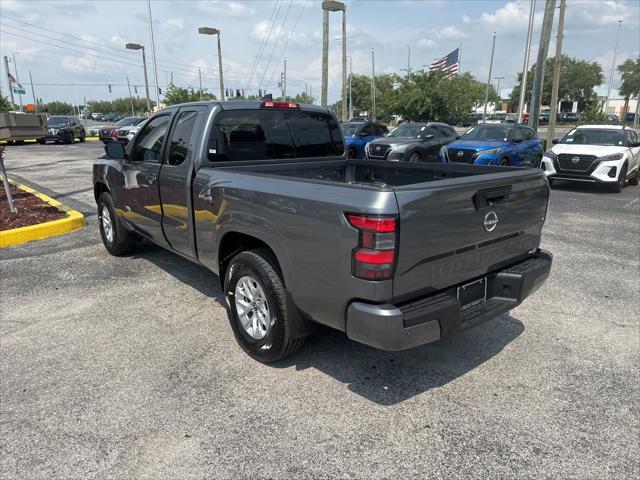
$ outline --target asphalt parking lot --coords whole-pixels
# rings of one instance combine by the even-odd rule
[[[91,164],[103,147],[97,142],[71,145],[28,145],[9,147],[5,155],[8,173],[87,215],[86,229],[48,240],[1,250],[0,355],[1,383],[0,428],[0,478],[328,478],[563,478],[594,479],[637,478],[640,474],[639,289],[640,187],[628,187],[620,194],[609,194],[594,186],[556,183],[553,191],[542,244],[556,256],[551,278],[539,292],[508,314],[445,341],[398,353],[386,353],[350,341],[342,333],[321,329],[298,355],[270,367],[251,361],[235,343],[223,307],[217,278],[206,270],[149,244],[127,258],[111,258],[100,243],[91,182]]]

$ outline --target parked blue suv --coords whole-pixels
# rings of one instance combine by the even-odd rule
[[[388,130],[386,126],[370,122],[348,122],[341,125],[349,158],[357,158],[359,159],[364,157],[364,148],[367,143],[386,134]]]
[[[538,167],[541,163],[543,152],[541,141],[531,128],[523,125],[503,124],[480,124],[468,130],[459,140],[451,142],[440,150],[440,159],[444,161],[482,165],[504,165]]]

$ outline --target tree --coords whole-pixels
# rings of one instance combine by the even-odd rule
[[[198,101],[200,101],[200,91],[196,90],[191,87],[185,88],[179,87],[171,83],[166,90],[164,104],[169,105]],[[202,100],[212,100],[217,97],[203,89],[202,94]]]
[[[54,101],[47,103],[43,106],[50,115],[75,115],[75,109],[73,105],[69,103],[60,101]]]
[[[4,112],[11,111],[13,108],[8,98],[3,95],[0,95],[0,112]]]
[[[294,102],[304,104],[312,104],[314,103],[316,99],[305,92],[301,92],[290,98],[291,101]]]
[[[383,118],[393,113],[390,110],[395,100],[397,86],[399,85],[400,77],[395,74],[383,74],[375,76],[376,102],[376,118]],[[351,84],[351,88],[353,99],[353,107],[356,114],[364,112],[372,113],[371,77],[365,75],[357,74],[352,76]],[[331,107],[335,111],[341,114],[342,104],[341,98]],[[350,100],[347,97],[347,106]]]
[[[602,69],[597,62],[588,62],[563,55],[562,57],[558,98],[569,101],[578,101],[578,111],[583,110],[590,101],[595,87],[603,82]],[[550,104],[555,58],[547,58],[545,65],[541,99],[541,104],[546,105]],[[518,84],[512,90],[509,105],[511,109],[517,110],[519,106],[519,99],[523,75],[521,71],[518,75]],[[530,103],[535,71],[534,65],[527,74],[527,90],[525,94],[525,103]]]
[[[634,60],[628,59],[622,64],[617,67],[618,72],[621,74],[622,82],[619,91],[620,95],[624,96],[625,101],[623,113],[623,118],[627,111],[630,97],[636,97],[640,102],[640,58]]]

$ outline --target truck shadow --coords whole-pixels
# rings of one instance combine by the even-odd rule
[[[614,193],[608,190],[606,185],[598,183],[580,182],[574,182],[558,180],[555,180],[553,186],[551,187],[552,191],[555,190],[570,192],[575,192],[597,194],[611,194]]]
[[[347,385],[352,392],[380,405],[393,405],[453,381],[479,366],[499,353],[525,330],[523,323],[509,315],[503,315],[477,327],[441,341],[400,352],[385,352],[349,340],[344,333],[323,327],[314,335],[308,338],[302,350],[292,357],[273,366],[280,367],[294,366],[299,370],[313,367]]]
[[[499,353],[525,330],[523,323],[510,315],[503,315],[479,326],[442,341],[401,352],[385,352],[349,340],[345,333],[321,326],[315,334],[309,337],[301,351],[289,358],[268,366],[275,368],[316,369],[344,384],[354,393],[375,403],[386,406],[393,405],[453,381],[486,362]],[[216,301],[224,308],[224,298],[218,284],[218,278],[211,271],[145,241],[133,256],[151,262],[177,279]]]

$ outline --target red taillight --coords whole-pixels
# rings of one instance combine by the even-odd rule
[[[384,280],[392,277],[395,267],[397,218],[390,216],[362,215],[357,214],[346,214],[347,219],[351,225],[359,231],[358,247],[353,250],[353,265],[352,272],[355,277],[368,280]]]
[[[265,101],[261,103],[261,107],[266,108],[280,108],[299,109],[300,107],[301,106],[297,103],[293,102],[285,102],[269,101]]]

